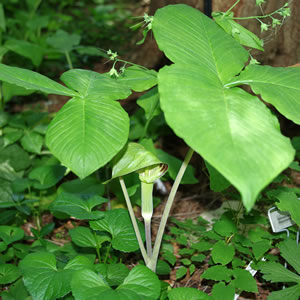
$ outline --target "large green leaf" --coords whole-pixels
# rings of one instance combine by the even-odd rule
[[[170,5],[156,11],[153,23],[153,33],[159,47],[173,63],[177,63],[184,64],[189,72],[189,66],[197,65],[198,71],[202,73],[209,72],[211,76],[215,77],[215,81],[225,82],[241,71],[248,58],[248,54],[246,50],[209,18],[197,10],[185,5]],[[183,82],[180,87],[184,86]],[[179,94],[182,96],[184,92]]]
[[[73,259],[66,265],[64,269],[58,269],[56,265],[57,264],[55,256],[53,254],[44,252],[28,254],[21,262],[19,266],[23,274],[25,285],[34,300],[53,300],[64,296],[71,291],[70,283],[73,273],[80,270],[93,270],[93,265],[86,257],[78,256]]]
[[[245,69],[238,78],[234,79],[232,83],[236,85],[245,84],[250,85],[255,94],[260,94],[265,101],[275,106],[280,113],[297,124],[300,124],[300,68],[278,68],[267,66],[251,65]]]
[[[115,289],[112,289],[102,277],[93,272],[88,270],[84,270],[75,274],[72,280],[72,291],[76,300],[87,300],[85,299],[94,300],[102,299],[111,300],[155,300],[159,298],[160,292],[160,282],[156,275],[150,270],[147,267],[139,265],[132,269],[122,284]]]
[[[62,75],[61,79],[70,87],[77,90],[81,96],[72,99],[60,110],[48,127],[46,138],[46,142],[52,153],[65,165],[81,178],[84,178],[105,164],[122,149],[128,138],[129,122],[128,116],[118,102],[112,100],[124,98],[128,96],[132,91],[120,84],[114,79],[91,71],[81,70],[70,70]]]
[[[34,72],[33,71],[15,67],[11,67],[0,63],[0,80],[23,87],[27,89],[31,89],[38,90],[44,92],[48,94],[56,94],[70,96],[74,96],[79,95],[75,91],[71,90],[41,74]]]
[[[58,113],[48,127],[46,138],[46,142],[52,153],[66,166],[81,178],[84,178],[108,162],[123,147],[127,140],[129,128],[129,119],[127,114],[122,108],[119,103],[106,99],[84,99],[76,97],[69,101],[65,105]]]
[[[240,191],[245,206],[249,211],[253,205],[258,194],[267,184],[289,165],[293,158],[294,152],[288,139],[280,134],[278,122],[264,105],[255,97],[238,88],[227,89],[224,84],[241,71],[248,57],[247,52],[231,37],[220,28],[211,20],[195,9],[184,5],[167,6],[157,11],[154,17],[153,26],[154,35],[160,48],[175,64],[161,69],[158,78],[161,107],[165,114],[166,121],[179,137],[183,138],[187,144],[196,151],[216,169]]]
[[[139,246],[136,237],[129,215],[127,210],[122,209],[113,209],[115,210],[105,211],[105,218],[100,220],[94,221],[90,221],[91,228],[95,230],[107,232],[111,234],[112,238],[112,248],[125,252],[130,252],[138,250]],[[144,237],[144,232],[140,225],[140,229],[143,239]]]

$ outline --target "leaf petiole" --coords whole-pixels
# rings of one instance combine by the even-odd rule
[[[125,198],[128,209],[130,216],[136,235],[140,249],[141,253],[146,264],[148,263],[150,259],[146,252],[146,251],[138,226],[131,203],[126,187],[125,183],[122,177],[119,177],[119,179],[123,194]]]

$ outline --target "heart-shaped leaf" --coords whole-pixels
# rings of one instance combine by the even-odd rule
[[[104,219],[99,220],[95,221],[90,221],[90,225],[92,229],[100,231],[104,231],[110,233],[112,236],[112,248],[125,252],[129,252],[138,250],[139,246],[136,237],[129,215],[127,210],[121,209],[113,209],[115,210],[106,211]],[[144,231],[142,226],[138,229],[140,229],[143,240],[144,238]]]
[[[28,254],[20,263],[19,265],[24,277],[24,283],[33,298],[34,299],[53,300],[64,296],[71,291],[70,283],[72,276],[75,271],[87,269],[88,270],[93,270],[93,265],[87,258],[78,256],[69,262],[64,269],[58,269],[56,265],[56,259],[53,254],[44,252]]]
[[[236,269],[233,270],[233,275],[235,278],[232,282],[235,287],[235,288],[245,291],[257,293],[258,292],[256,280],[253,278],[251,274],[248,270],[236,268]]]
[[[92,220],[99,219],[104,217],[104,212],[98,211],[92,211],[93,208],[107,202],[107,199],[101,197],[96,195],[85,200],[75,194],[73,194],[62,192],[49,207],[53,211],[62,212],[81,220]]]
[[[81,96],[71,99],[58,113],[48,127],[46,138],[46,142],[52,153],[65,165],[81,178],[84,178],[105,164],[120,151],[127,141],[129,128],[129,119],[127,114],[123,109],[118,102],[112,101],[113,100],[127,97],[131,91],[113,79],[95,72],[83,70],[70,70],[62,75],[61,79],[70,87],[77,90]]]
[[[102,277],[93,272],[88,270],[84,270],[75,274],[72,280],[72,292],[76,299],[77,300],[87,300],[85,299],[94,300],[98,299],[115,300],[138,300],[142,299],[147,300],[155,300],[159,298],[160,292],[160,282],[156,275],[150,270],[147,267],[139,265],[132,269],[122,284],[115,289],[111,288]]]
[[[216,300],[222,299],[225,300],[231,300],[235,298],[235,289],[233,285],[231,284],[227,285],[226,286],[224,282],[219,282],[213,286],[212,295],[213,299]]]
[[[259,192],[293,161],[294,151],[288,139],[281,135],[278,122],[268,109],[255,97],[238,88],[228,88],[225,84],[241,71],[248,58],[247,51],[210,19],[197,10],[184,5],[173,5],[157,10],[154,17],[153,26],[154,35],[160,48],[175,64],[167,66],[160,70],[158,78],[161,107],[165,114],[167,122],[179,137],[183,138],[187,144],[195,150],[239,190],[244,204],[247,210],[251,209]]]
[[[212,256],[213,260],[216,264],[218,263],[222,263],[220,264],[225,265],[232,261],[235,252],[234,249],[235,248],[231,245],[227,245],[223,240],[219,241],[215,244],[214,245],[212,249]]]
[[[63,52],[67,51],[71,51],[73,47],[79,45],[81,37],[77,34],[76,33],[70,34],[63,30],[58,29],[52,36],[51,36],[47,38],[47,43],[53,47]]]

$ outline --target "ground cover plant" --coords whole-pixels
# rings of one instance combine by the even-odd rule
[[[171,5],[160,9],[152,16],[145,15],[140,25],[144,26],[143,38],[151,30],[160,50],[170,59],[171,64],[156,71],[120,59],[114,51],[108,50],[106,54],[112,65],[110,73],[101,74],[83,69],[70,69],[60,76],[62,84],[31,70],[0,64],[0,81],[34,91],[71,97],[50,123],[47,114],[30,112],[14,116],[1,111],[0,164],[1,169],[0,283],[4,287],[0,297],[4,299],[164,299],[232,299],[241,292],[258,293],[258,285],[248,269],[260,269],[265,281],[284,282],[289,286],[283,290],[272,293],[268,299],[279,299],[288,295],[289,299],[298,299],[299,293],[299,264],[295,256],[299,256],[296,240],[300,238],[296,226],[300,225],[299,188],[277,186],[281,181],[290,179],[283,171],[289,168],[299,171],[299,138],[289,139],[281,134],[277,116],[265,103],[271,104],[281,114],[296,124],[300,124],[300,70],[296,68],[277,68],[259,65],[243,46],[263,50],[263,42],[252,33],[235,23],[231,7],[226,13],[214,13],[215,22],[197,10],[185,5]],[[165,228],[179,183],[195,183],[194,170],[188,165],[195,151],[205,160],[212,189],[223,193],[229,199],[234,198],[241,204],[236,208],[227,208],[213,224],[203,219],[180,221],[172,219],[173,224],[165,235]],[[162,128],[168,127],[190,147],[182,163],[171,155],[154,146]],[[153,197],[153,185],[164,177],[174,179],[154,241],[151,228],[154,207],[160,200]],[[288,212],[294,225],[288,240],[283,233],[273,234],[269,233],[266,209],[273,205],[281,212]],[[58,221],[69,220],[68,241],[54,243],[48,239],[55,226],[54,221],[43,225],[42,216],[48,210]],[[163,279],[176,266],[175,280],[190,279],[201,267],[203,272],[197,275],[202,284],[211,288],[207,291],[185,287],[173,288]],[[118,100],[128,98],[134,92],[145,92],[137,102],[143,110],[130,117]],[[261,29],[266,30],[269,25],[261,20],[270,17],[274,26],[280,25],[290,12],[286,4],[267,16],[255,17],[261,24]],[[32,214],[36,227],[30,229],[31,236],[25,235],[21,226]],[[111,209],[110,191],[127,204]],[[289,264],[288,270],[283,267],[281,258],[270,251],[278,246],[281,255]],[[142,222],[136,219],[134,207],[140,206]],[[245,84],[251,87],[252,94],[241,88]],[[79,177],[68,181],[71,172]],[[259,6],[264,1],[256,1]]]

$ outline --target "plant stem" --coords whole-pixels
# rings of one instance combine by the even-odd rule
[[[264,15],[257,16],[241,17],[233,17],[233,19],[238,20],[242,20],[255,19],[259,19],[257,20],[265,18],[272,17],[272,15],[276,14],[277,13],[284,7],[286,6],[284,4],[283,6],[276,10],[271,13]]]
[[[69,68],[69,69],[73,69],[73,67],[69,52],[67,51],[65,51],[65,54]]]
[[[3,111],[4,109],[5,103],[4,102],[4,98],[2,92],[2,82],[0,82],[0,111]]]
[[[109,252],[111,248],[112,243],[110,243],[108,247],[107,248],[107,249],[103,263],[106,264],[108,258]]]
[[[153,213],[153,183],[146,183],[142,181],[141,182],[141,206],[142,216],[144,220],[145,229],[146,237],[146,242],[147,254],[150,258],[152,255],[152,249],[151,228],[151,221]]]
[[[138,226],[130,200],[126,187],[125,183],[122,177],[119,177],[120,184],[125,198],[128,209],[130,216],[136,235],[139,245],[141,253],[146,264],[147,264],[150,258],[148,256],[142,239],[141,236]]]
[[[155,242],[154,248],[153,250],[153,254],[149,262],[145,265],[149,268],[154,272],[155,272],[159,252],[162,240],[163,235],[167,221],[177,190],[185,171],[194,152],[193,149],[189,149],[188,153],[187,153],[185,158],[177,175],[168,198],[166,204],[160,224]]]
[[[96,232],[93,232],[95,241],[96,243],[96,251],[99,263],[101,263],[101,262],[100,247],[97,240],[97,236]]]
[[[226,12],[224,15],[225,16],[227,16],[232,10],[240,1],[241,0],[237,0]]]

